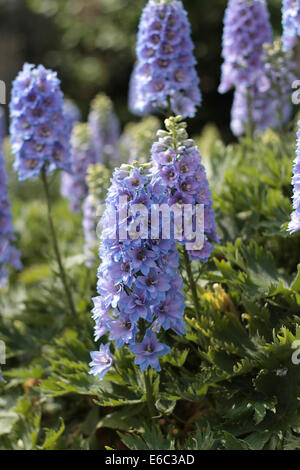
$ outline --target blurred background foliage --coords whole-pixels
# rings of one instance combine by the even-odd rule
[[[58,71],[65,94],[76,101],[83,113],[83,118],[87,114],[89,103],[98,91],[103,91],[112,98],[123,125],[133,118],[127,108],[128,83],[135,59],[135,45],[137,28],[142,8],[146,5],[146,0],[0,0],[0,51],[1,55],[0,78],[10,84],[25,60],[36,64],[41,63]],[[184,0],[191,22],[203,98],[203,105],[196,118],[190,123],[192,131],[199,132],[205,123],[214,121],[225,137],[230,139],[229,123],[232,94],[219,95],[217,89],[219,82],[221,59],[222,21],[227,0]],[[276,33],[280,34],[280,12],[281,0],[268,0],[273,25]]]

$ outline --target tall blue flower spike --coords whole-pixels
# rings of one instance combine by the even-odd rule
[[[60,82],[55,72],[48,70],[41,65],[36,67],[26,63],[21,71],[13,82],[12,95],[10,106],[10,115],[11,121],[10,130],[12,149],[15,159],[14,167],[21,180],[38,176],[43,168],[50,172],[56,169],[70,170],[70,139],[69,128],[63,112],[64,99],[60,87]]]
[[[225,13],[224,20],[223,45],[222,55],[223,59],[221,83],[219,87],[219,93],[225,93],[236,86],[250,86],[255,82],[262,67],[262,59],[263,45],[272,43],[272,33],[267,6],[265,0],[229,0]]]
[[[203,246],[187,251],[192,259],[199,259],[204,262],[208,260],[213,250],[213,243],[219,242],[211,193],[200,153],[193,140],[188,138],[186,130],[187,124],[181,121],[183,117],[179,116],[165,121],[167,132],[159,130],[158,135],[162,135],[152,147],[152,167],[153,183],[158,183],[164,187],[169,206],[177,205],[190,204],[193,208],[194,214],[196,209],[196,205],[203,205],[204,209],[204,219],[203,223],[204,235]],[[195,213],[191,220],[191,224],[195,227]],[[178,240],[180,244],[186,244],[187,240],[183,237],[182,241]],[[180,212],[178,222],[180,225],[182,216]]]
[[[163,1],[150,0],[143,11],[140,22],[136,49],[137,61],[131,79],[129,97],[129,107],[134,114],[143,115],[157,112],[172,111],[185,117],[193,117],[201,103],[201,95],[199,87],[199,79],[195,68],[196,62],[193,52],[194,47],[191,37],[191,29],[187,14],[181,1],[177,0],[171,1],[167,0]]]
[[[4,286],[7,282],[8,276],[8,266],[12,267],[16,269],[21,269],[22,265],[20,259],[20,254],[13,244],[15,240],[13,230],[12,217],[8,195],[7,184],[7,178],[4,159],[2,153],[2,147],[3,141],[0,137],[0,287]],[[0,128],[4,127],[0,121]]]
[[[115,170],[106,201],[106,209],[102,219],[102,240],[99,252],[101,263],[98,270],[98,282],[97,287],[99,296],[94,299],[93,317],[95,321],[95,339],[98,340],[108,333],[118,348],[127,345],[136,356],[136,362],[144,369],[149,366],[160,371],[158,357],[169,353],[169,347],[156,342],[155,336],[162,330],[172,330],[181,336],[185,330],[183,318],[184,311],[183,284],[179,269],[179,258],[175,240],[163,240],[160,231],[158,239],[151,239],[151,226],[149,216],[153,204],[159,204],[167,201],[163,186],[153,182],[146,165],[139,167],[124,165],[119,169]],[[139,212],[134,212],[134,207],[141,204],[148,211],[145,219],[146,233],[141,233],[136,227],[141,221]],[[145,339],[139,329],[139,320],[142,320],[146,333]],[[123,212],[126,208],[126,200],[128,204],[128,215],[124,220]],[[125,229],[125,234],[120,233]]]
[[[265,45],[262,54],[262,68],[256,83],[253,83],[251,88],[241,85],[236,88],[235,93],[231,116],[231,128],[234,135],[239,136],[244,134],[249,123],[249,113],[256,134],[259,134],[269,127],[278,130],[289,121],[292,113],[292,105],[290,97],[291,93],[291,85],[297,79],[295,63],[293,59],[291,50],[283,51],[281,41],[276,40],[272,45]]]
[[[113,167],[117,163],[119,163],[120,159],[118,144],[120,136],[120,124],[117,116],[114,111],[113,104],[109,97],[102,93],[101,93],[95,97],[91,104],[91,109],[89,114],[88,121],[91,131],[92,143],[97,163],[102,163],[109,167]]]
[[[293,176],[292,180],[293,186],[293,208],[294,210],[291,215],[291,220],[288,227],[288,231],[291,233],[298,232],[300,229],[300,120],[298,123],[297,141],[296,156],[294,163]]]
[[[282,38],[283,46],[284,50],[288,50],[293,48],[296,44],[298,36],[300,36],[300,0],[283,0],[282,13],[282,21],[283,31]]]
[[[91,131],[87,123],[76,123],[73,128],[71,138],[71,171],[63,173],[62,177],[61,192],[64,197],[70,200],[70,209],[74,212],[80,212],[83,202],[88,194],[88,187],[86,182],[87,170],[90,165],[96,163],[96,156],[93,148],[92,141]]]

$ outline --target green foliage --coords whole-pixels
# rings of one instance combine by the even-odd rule
[[[172,347],[172,352],[161,360],[162,373],[151,371],[149,375],[154,411],[150,406],[144,374],[133,364],[133,356],[127,348],[112,350],[116,364],[101,383],[89,373],[90,351],[95,349],[92,321],[90,317],[91,299],[96,293],[96,271],[84,265],[82,232],[80,216],[71,216],[66,203],[59,198],[57,177],[52,183],[55,222],[58,228],[62,250],[76,305],[76,316],[70,316],[49,244],[44,205],[40,185],[34,182],[32,195],[21,191],[12,177],[10,187],[19,242],[22,249],[25,267],[24,271],[12,277],[10,286],[1,297],[0,339],[6,343],[7,363],[2,369],[7,384],[0,385],[0,449],[98,449],[102,448],[223,450],[300,449],[300,367],[292,362],[295,341],[300,339],[300,267],[298,258],[300,239],[297,235],[289,237],[285,229],[291,213],[291,178],[294,149],[294,133],[290,131],[280,137],[270,130],[253,142],[243,139],[237,144],[224,146],[215,128],[209,127],[197,139],[210,180],[221,238],[212,258],[207,264],[193,263],[192,268],[200,304],[200,313],[196,314],[186,271],[182,268],[185,284],[187,333],[181,338],[167,331],[163,340]],[[95,167],[89,174],[90,190],[100,197],[97,189],[110,175],[101,167]],[[133,124],[128,131],[138,138],[144,152],[149,152],[150,135],[143,136]]]

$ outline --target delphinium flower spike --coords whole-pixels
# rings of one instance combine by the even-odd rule
[[[168,353],[170,349],[167,345],[158,342],[156,336],[161,331],[170,329],[181,335],[185,332],[184,317],[183,283],[179,270],[179,258],[175,240],[163,240],[160,231],[158,239],[151,239],[150,211],[154,204],[159,204],[167,201],[163,186],[153,183],[147,166],[123,165],[115,170],[106,201],[106,208],[102,220],[102,240],[99,252],[102,261],[98,271],[98,289],[99,297],[94,298],[93,317],[95,321],[95,339],[104,341],[104,335],[109,333],[111,341],[119,348],[125,345],[136,355],[135,362],[144,370],[149,366],[160,371],[159,357]],[[104,378],[101,370],[98,378]],[[142,206],[144,210],[135,208]],[[96,353],[92,353],[93,360]]]
[[[186,117],[194,117],[196,109],[201,103],[201,95],[199,87],[199,79],[195,68],[196,62],[193,52],[194,47],[191,37],[191,29],[187,14],[181,1],[177,0],[149,0],[143,11],[140,22],[136,49],[137,61],[131,79],[129,97],[129,106],[132,112],[139,115],[144,115],[159,111],[163,112],[171,109],[175,114],[179,113]]]
[[[64,197],[70,200],[70,207],[73,212],[78,212],[81,210],[82,204],[88,193],[88,189],[86,181],[87,170],[90,165],[96,163],[96,156],[93,148],[91,131],[87,123],[78,123],[74,125],[71,137],[71,173],[64,172],[62,176],[61,192]]]
[[[118,147],[118,143],[120,136],[120,124],[117,116],[114,111],[113,104],[109,97],[104,94],[99,93],[91,103],[91,109],[89,114],[88,121],[91,131],[93,149],[96,157],[96,162],[104,164],[108,167],[113,167],[117,163],[119,163],[120,159]]]
[[[0,139],[0,287],[4,286],[7,282],[8,274],[8,266],[12,267],[16,269],[21,269],[22,265],[20,259],[20,253],[14,246],[15,237],[13,231],[12,218],[8,196],[7,183],[7,179],[3,155],[2,154],[2,139]]]
[[[292,106],[290,98],[291,92],[291,85],[296,79],[295,65],[290,51],[283,51],[281,45],[281,41],[276,40],[272,45],[265,45],[263,49],[262,58],[263,66],[258,80],[248,89],[240,85],[236,90],[231,115],[231,128],[234,134],[238,136],[245,133],[249,124],[249,114],[248,105],[250,105],[250,111],[252,124],[257,135],[269,127],[273,128],[276,130],[282,130],[285,123],[288,122],[292,112]],[[250,103],[247,102],[247,93],[250,93]]]
[[[213,207],[211,193],[200,153],[193,140],[189,139],[186,130],[187,124],[182,122],[182,116],[171,117],[165,121],[167,131],[158,131],[159,140],[152,146],[152,183],[163,186],[167,199],[167,203],[173,210],[174,228],[179,227],[179,234],[174,232],[174,237],[183,247],[183,258],[196,311],[200,315],[200,309],[196,285],[191,266],[191,260],[200,260],[206,263],[213,250],[213,243],[219,243],[219,238],[215,221],[215,213]]]
[[[68,127],[63,112],[63,95],[60,89],[60,82],[55,72],[46,69],[41,65],[36,67],[30,64],[26,64],[13,82],[12,95],[10,106],[10,130],[12,149],[15,159],[14,167],[18,173],[20,180],[37,177],[43,168],[47,173],[56,169],[70,170],[69,139]]]
[[[257,79],[262,67],[262,60],[263,44],[272,42],[272,33],[267,6],[265,0],[229,0],[224,19],[223,46],[222,56],[224,60],[222,67],[222,72],[221,83],[219,87],[219,93],[225,93],[234,87],[243,86],[250,87]]]
[[[83,226],[85,243],[84,244],[84,253],[86,257],[86,265],[90,267],[94,266],[97,258],[96,253],[99,244],[100,234],[99,226],[98,222],[101,215],[101,210],[104,205],[107,190],[109,185],[111,174],[110,170],[101,164],[95,164],[88,167],[86,180],[88,187],[88,195],[83,204]]]
[[[78,107],[72,100],[68,99],[67,98],[64,102],[63,111],[66,122],[69,128],[68,132],[71,136],[72,130],[75,124],[81,121],[81,115],[80,111]]]
[[[283,46],[284,50],[292,49],[296,44],[298,35],[300,37],[300,0],[283,0],[282,13],[282,21],[283,31],[282,38]]]
[[[209,257],[213,249],[212,243],[219,243],[219,238],[216,225],[211,193],[200,153],[193,140],[188,138],[186,130],[187,124],[183,122],[181,116],[168,118],[165,122],[167,131],[158,131],[158,141],[152,146],[152,181],[164,186],[167,196],[169,206],[176,205],[183,210],[184,204],[192,205],[194,213],[192,223],[195,228],[195,209],[197,205],[203,205],[204,209],[204,243],[200,250],[188,250],[191,259],[199,259],[205,262]],[[180,244],[185,245],[188,240],[184,236],[181,240],[177,240]],[[179,216],[179,225],[181,225],[182,215],[180,211]]]
[[[64,99],[60,87],[60,82],[56,73],[40,65],[36,67],[30,64],[26,64],[13,82],[12,95],[10,105],[10,130],[12,151],[15,155],[14,167],[18,173],[20,180],[41,176],[46,198],[48,220],[53,246],[57,261],[61,280],[63,284],[70,312],[75,317],[76,313],[66,273],[63,265],[52,215],[52,205],[47,174],[57,169],[70,171],[71,167],[70,152],[70,127],[65,117],[63,109],[64,105]]]
[[[292,180],[293,186],[293,208],[294,210],[291,215],[291,220],[288,227],[288,232],[292,233],[300,231],[300,120],[298,123],[297,142],[296,157],[294,163],[293,176]]]

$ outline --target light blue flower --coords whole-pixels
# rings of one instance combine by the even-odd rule
[[[155,334],[148,329],[142,342],[136,344],[129,347],[130,351],[136,355],[135,360],[136,364],[140,365],[142,371],[145,371],[149,366],[158,371],[161,370],[159,362],[159,357],[165,355],[169,354],[171,348],[162,343],[159,343]]]
[[[101,344],[99,351],[94,351],[90,353],[92,360],[89,365],[92,369],[88,373],[97,376],[101,380],[102,380],[111,367],[113,362],[113,359],[110,352],[110,344],[108,343],[105,345]]]

